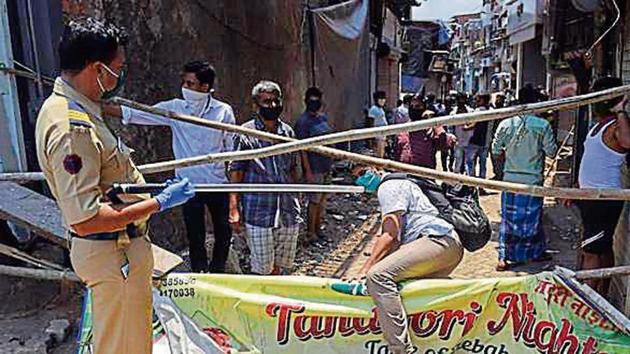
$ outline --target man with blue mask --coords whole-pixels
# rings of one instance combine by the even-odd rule
[[[373,298],[378,310],[380,324],[390,353],[399,354],[416,352],[410,338],[406,314],[401,299],[397,283],[410,279],[446,277],[453,271],[463,258],[463,248],[453,226],[439,216],[439,212],[417,184],[407,178],[387,178],[387,174],[368,167],[360,166],[354,168],[352,172],[356,178],[355,183],[366,188],[366,192],[377,194],[382,217],[380,230],[370,256],[359,272],[358,279],[365,279],[369,295]]]
[[[228,221],[229,205],[229,197],[227,193],[200,193],[182,207],[189,245],[191,267],[194,272],[224,273],[232,235]],[[203,127],[173,120],[160,116],[124,107],[114,106],[106,106],[106,112],[111,115],[121,117],[124,124],[152,125],[170,126],[172,133],[172,147],[175,158],[179,159],[202,155],[233,151],[233,134],[215,129]],[[181,91],[182,99],[177,98],[157,103],[155,107],[190,115],[216,122],[236,124],[233,110],[229,105],[214,98],[211,93],[216,75],[214,68],[207,61],[195,60],[184,65],[181,76]],[[176,175],[181,178],[187,177],[192,183],[207,183],[212,184],[227,183],[226,167],[224,163],[215,163],[176,169]],[[206,242],[205,214],[206,208],[209,210],[214,228],[214,247],[210,264],[207,257]]]
[[[365,188],[366,193],[375,193],[379,186],[382,179],[381,173],[371,169],[366,169],[360,173],[358,177],[356,178],[355,183],[357,186],[361,186]]]

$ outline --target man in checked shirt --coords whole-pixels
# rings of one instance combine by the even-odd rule
[[[244,224],[248,245],[251,252],[251,273],[265,275],[277,275],[292,268],[295,257],[300,218],[300,208],[297,193],[231,193],[229,221],[235,232],[239,233],[241,223]],[[284,184],[297,182],[297,168],[300,154],[290,153],[258,159],[232,162],[229,167],[231,183],[265,183]],[[277,83],[269,81],[261,81],[252,89],[252,98],[256,109],[251,120],[242,126],[293,138],[295,134],[292,128],[280,119],[283,110],[281,89]],[[273,144],[250,136],[239,135],[235,138],[234,151],[263,148]]]

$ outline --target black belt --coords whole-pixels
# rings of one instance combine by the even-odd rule
[[[84,236],[80,236],[73,232],[70,233],[72,237],[75,237],[83,239],[99,241],[104,241],[117,240],[120,230],[115,232],[108,232],[91,234]],[[140,230],[135,224],[128,224],[125,230],[130,239],[131,239],[143,236],[145,233]],[[142,229],[147,229],[143,227]]]

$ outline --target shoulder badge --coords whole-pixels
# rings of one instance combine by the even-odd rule
[[[91,122],[87,113],[70,109],[68,112],[68,117],[70,125],[75,126],[86,127],[91,128],[94,126]]]
[[[68,117],[70,125],[73,126],[92,128],[93,126],[88,114],[82,109],[82,107],[75,102],[69,100],[68,105]]]

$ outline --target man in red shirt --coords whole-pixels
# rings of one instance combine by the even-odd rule
[[[443,127],[433,127],[433,128],[421,130],[413,132],[404,132],[399,134],[397,138],[397,144],[395,154],[397,160],[402,162],[424,167],[436,169],[436,152],[441,149],[446,149],[454,145],[456,140],[454,135],[447,133]],[[411,101],[409,107],[409,116],[412,121],[416,121],[431,118],[435,113],[426,109],[426,104],[420,96],[415,96]]]

